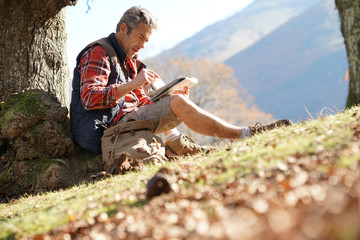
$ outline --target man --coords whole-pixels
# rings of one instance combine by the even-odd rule
[[[148,42],[153,30],[157,27],[156,20],[149,11],[140,7],[132,7],[124,13],[116,28],[116,33],[112,33],[106,38],[101,39],[90,44],[81,51],[77,58],[77,65],[74,71],[72,99],[70,109],[71,125],[74,139],[80,146],[97,154],[101,153],[101,138],[103,131],[101,127],[94,127],[94,122],[107,124],[111,126],[131,120],[151,119],[155,127],[154,134],[165,133],[166,147],[171,154],[178,155],[197,152],[201,149],[187,137],[179,133],[175,128],[182,122],[194,131],[204,135],[232,139],[237,139],[249,136],[261,131],[284,125],[292,124],[290,120],[281,120],[267,126],[253,127],[240,127],[232,125],[205,111],[196,105],[187,97],[186,93],[164,97],[154,103],[150,99],[143,87],[157,81],[160,77],[152,70],[146,69],[145,65],[137,60],[137,52],[144,47],[144,43]]]

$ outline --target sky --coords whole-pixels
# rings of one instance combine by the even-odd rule
[[[132,6],[141,6],[149,10],[158,20],[158,29],[154,31],[144,49],[140,50],[139,57],[143,59],[154,56],[162,51],[170,48],[193,35],[208,26],[216,22],[231,16],[240,11],[255,0],[182,0],[178,1],[168,0],[93,0],[89,2],[91,9],[86,13],[88,8],[85,0],[79,0],[76,6],[67,7],[67,15],[66,19],[67,31],[67,49],[70,71],[74,68],[77,54],[89,43],[100,38],[108,36],[111,32],[115,32],[116,26],[124,12]]]

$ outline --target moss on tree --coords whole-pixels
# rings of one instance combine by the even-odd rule
[[[0,200],[9,197],[14,197],[26,193],[33,193],[67,187],[85,180],[92,174],[101,171],[101,158],[74,145],[73,143],[68,112],[52,95],[46,92],[37,90],[31,90],[11,95],[7,101],[1,103],[0,116]]]

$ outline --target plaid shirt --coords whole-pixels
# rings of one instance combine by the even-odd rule
[[[80,96],[83,105],[86,110],[92,110],[112,108],[117,106],[118,102],[116,98],[117,94],[117,87],[121,84],[114,84],[107,86],[109,76],[111,71],[110,66],[110,58],[101,46],[96,46],[91,48],[82,55],[78,69],[81,75],[80,80]],[[117,115],[112,120],[110,123],[111,126],[115,125],[121,118],[125,114],[133,111],[142,106],[151,104],[151,100],[142,87],[140,87],[125,95],[125,100],[123,105]],[[137,71],[136,66],[127,57],[125,64],[129,72],[130,81],[135,78]]]

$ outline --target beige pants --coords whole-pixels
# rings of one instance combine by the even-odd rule
[[[176,127],[183,122],[175,116],[170,107],[170,95],[162,98],[154,103],[146,106],[141,107],[134,111],[126,114],[122,117],[118,124],[121,123],[127,122],[131,120],[140,120],[151,119],[155,126],[154,133],[159,134],[172,129]]]

